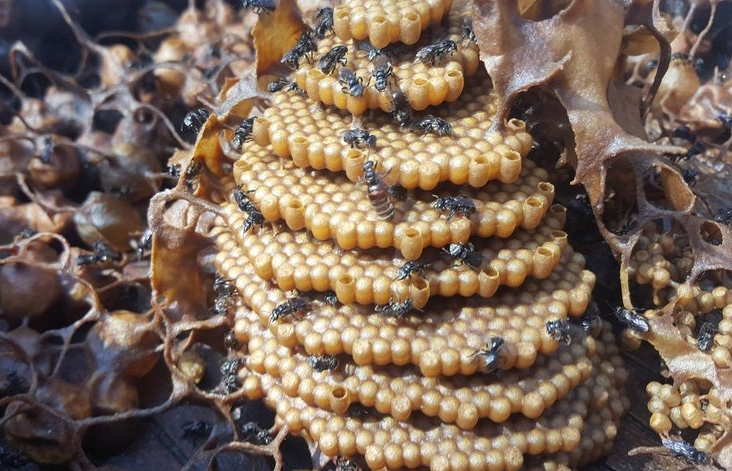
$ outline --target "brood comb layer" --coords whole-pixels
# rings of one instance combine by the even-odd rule
[[[479,419],[488,417],[495,423],[505,422],[513,414],[519,413],[529,418],[537,418],[549,407],[588,378],[593,370],[591,360],[596,354],[594,338],[583,336],[582,341],[561,346],[554,357],[541,357],[531,369],[505,372],[501,375],[487,378],[480,375],[445,378],[424,377],[411,367],[340,364],[332,371],[318,371],[313,369],[305,352],[298,346],[290,348],[278,343],[270,331],[266,331],[254,313],[244,311],[238,314],[240,339],[248,341],[249,356],[246,365],[250,370],[279,377],[286,393],[292,397],[299,396],[311,405],[337,412],[342,403],[330,403],[329,398],[335,388],[344,387],[351,393],[349,404],[357,402],[362,406],[374,408],[378,413],[390,415],[399,421],[407,420],[413,412],[419,411],[429,417],[439,417],[444,423],[454,423],[463,429],[472,429]],[[310,389],[312,394],[304,395]]]
[[[496,235],[503,238],[509,237],[519,227],[535,229],[549,209],[554,196],[553,186],[546,181],[547,173],[529,161],[522,165],[515,161],[513,167],[521,167],[521,182],[495,187],[453,189],[445,186],[431,193],[418,192],[407,202],[394,201],[395,214],[391,220],[380,219],[369,202],[366,185],[351,182],[342,175],[316,172],[294,168],[293,163],[274,158],[269,150],[252,143],[234,165],[234,175],[244,190],[253,190],[249,197],[256,204],[266,220],[271,222],[283,220],[292,231],[307,228],[317,240],[333,239],[342,249],[358,248],[362,249],[396,247],[406,260],[417,260],[427,246],[442,247],[450,243],[464,243],[473,235],[484,238]],[[473,200],[477,209],[470,218],[456,217],[449,219],[433,206],[434,196],[450,196],[458,191]],[[364,159],[362,154],[355,164],[360,167]],[[560,213],[564,212],[557,207],[553,212]]]
[[[454,261],[443,252],[435,250],[423,255],[426,265],[422,274],[414,274],[398,280],[399,272],[405,261],[394,257],[393,249],[363,251],[353,250],[340,254],[336,245],[330,240],[320,241],[301,231],[293,233],[284,231],[281,223],[273,231],[243,232],[236,229],[243,227],[247,215],[238,210],[234,204],[226,208],[226,222],[259,277],[274,282],[281,291],[334,291],[341,303],[364,302],[386,304],[384,284],[389,283],[388,291],[396,300],[403,301],[413,289],[423,289],[426,281],[428,292],[414,301],[417,308],[422,308],[430,296],[493,296],[500,286],[520,286],[527,277],[546,278],[557,265],[567,244],[566,234],[561,230],[565,214],[562,207],[556,205],[544,225],[532,231],[519,230],[509,239],[476,239],[476,250],[484,256],[485,262],[482,270],[476,271],[465,265],[455,266]],[[372,293],[364,297],[358,286],[373,289]]]
[[[280,92],[273,94],[271,107],[254,121],[253,138],[261,146],[270,146],[276,156],[290,157],[296,166],[340,172],[345,170],[347,178],[356,183],[363,174],[362,165],[365,160],[375,160],[382,171],[389,171],[388,180],[409,189],[433,190],[440,182],[448,181],[460,185],[466,184],[478,188],[495,179],[507,184],[516,181],[520,174],[522,157],[531,149],[531,138],[521,120],[513,119],[508,122],[505,134],[487,131],[496,111],[497,96],[493,93],[488,75],[483,74],[468,86],[457,101],[437,108],[433,114],[445,120],[452,128],[451,135],[441,136],[405,129],[385,115],[363,116],[359,125],[348,112],[327,108],[322,108],[296,93]],[[352,148],[344,141],[344,134],[353,127],[363,128],[376,138],[375,147],[362,149]],[[246,150],[245,155],[256,150]]]
[[[379,59],[372,58],[374,53],[360,43],[353,41],[342,41],[335,37],[328,37],[318,43],[318,49],[312,61],[301,60],[299,68],[293,75],[298,86],[307,92],[310,99],[348,111],[357,117],[368,110],[378,108],[386,112],[393,111],[389,88],[379,92],[375,87],[374,71],[378,64],[388,63],[392,68],[395,82],[405,95],[412,109],[419,110],[457,100],[464,88],[466,78],[474,76],[478,70],[479,60],[477,45],[462,38],[465,4],[460,8],[452,8],[446,24],[435,28],[414,47],[397,46],[394,50],[381,51],[386,57]],[[326,75],[318,67],[318,61],[336,45],[347,46],[347,66],[360,78],[366,87],[362,96],[351,96],[339,81],[338,72]],[[415,51],[440,39],[448,39],[457,43],[457,50],[433,65],[414,61]]]
[[[363,40],[367,39],[375,48],[382,48],[394,42],[401,42],[408,45],[417,43],[422,32],[431,25],[439,22],[452,6],[452,0],[434,0],[427,2],[416,0],[401,0],[394,2],[384,2],[377,0],[348,0],[333,9],[333,30],[343,42],[350,39]]]

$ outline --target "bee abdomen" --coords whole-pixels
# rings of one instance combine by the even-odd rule
[[[394,213],[394,207],[388,195],[388,191],[381,185],[374,185],[368,187],[368,198],[377,215],[382,219],[390,219]]]

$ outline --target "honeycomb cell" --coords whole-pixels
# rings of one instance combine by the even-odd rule
[[[424,269],[412,272],[404,269],[406,261],[395,256],[393,249],[352,250],[341,252],[333,240],[319,241],[306,231],[288,232],[282,223],[278,223],[272,231],[266,230],[241,232],[247,215],[230,204],[225,210],[227,227],[237,237],[239,246],[253,265],[259,278],[273,281],[283,291],[334,291],[342,304],[349,304],[354,302],[384,304],[391,298],[403,300],[410,296],[421,309],[431,296],[493,296],[501,285],[519,287],[527,277],[546,278],[556,266],[567,244],[566,235],[561,231],[565,211],[560,207],[554,207],[540,227],[533,230],[518,229],[510,239],[475,239],[476,249],[485,259],[481,270],[475,270],[464,264],[456,266],[454,261],[446,252],[435,249],[425,251],[422,255]],[[358,285],[371,287],[370,295],[356,297]],[[389,289],[381,289],[382,281],[386,281]]]

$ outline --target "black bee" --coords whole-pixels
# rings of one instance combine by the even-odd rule
[[[346,65],[347,61],[346,57],[347,47],[342,45],[337,45],[321,57],[318,64],[318,67],[324,74],[329,75],[333,72],[337,64]]]
[[[674,455],[685,458],[694,463],[705,463],[709,460],[707,454],[698,450],[694,446],[682,439],[663,438],[662,441],[663,446],[670,450]]]
[[[314,30],[314,35],[316,39],[323,39],[327,33],[333,31],[333,8],[327,7],[319,10],[316,17],[319,21],[317,25]]]
[[[247,422],[239,427],[239,432],[243,441],[258,445],[265,445],[271,443],[272,438],[268,431],[259,426],[256,422]]]
[[[394,207],[389,194],[387,185],[382,180],[383,175],[376,171],[375,164],[373,161],[365,161],[363,165],[363,180],[367,187],[367,194],[369,201],[379,217],[382,219],[391,219],[394,214]]]
[[[365,406],[359,402],[352,402],[346,412],[349,417],[359,419],[363,419],[374,416],[378,413],[375,410],[375,409]]]
[[[621,306],[615,307],[614,313],[619,320],[628,325],[629,328],[638,332],[645,333],[649,332],[650,326],[646,318],[634,310],[627,310]]]
[[[285,91],[290,92],[294,92],[304,97],[307,96],[306,92],[297,85],[297,83],[293,82],[287,86],[285,90]]]
[[[290,84],[290,81],[284,77],[282,77],[270,83],[269,83],[267,87],[268,92],[270,93],[274,93],[281,90],[285,87]]]
[[[334,306],[336,306],[339,302],[336,293],[330,290],[325,292],[324,297],[324,302],[329,305]]]
[[[423,278],[425,275],[424,271],[428,265],[413,261],[408,261],[399,268],[396,275],[395,280],[401,280],[405,279],[409,277],[414,273],[420,273]]]
[[[240,186],[234,190],[233,195],[239,209],[244,212],[248,212],[257,209],[253,202],[249,199],[247,195],[254,192],[256,190],[251,190],[243,191]]]
[[[242,7],[246,9],[251,9],[254,13],[258,14],[265,13],[269,13],[274,11],[276,6],[274,0],[242,0]]]
[[[392,65],[391,64],[386,56],[379,56],[378,60],[374,60],[374,65],[372,73],[372,76],[374,80],[374,88],[380,92],[384,92],[389,86],[389,79],[395,79]]]
[[[240,385],[237,374],[243,362],[239,359],[235,359],[231,360],[225,360],[221,363],[220,372],[222,376],[221,380],[220,389],[225,394],[229,394],[239,389]]]
[[[166,170],[166,171],[171,178],[175,180],[179,180],[181,175],[181,164],[174,164],[172,165],[167,165]]]
[[[454,53],[457,49],[457,45],[454,41],[447,39],[442,39],[431,45],[426,46],[422,48],[416,53],[415,62],[432,63],[430,64],[435,65],[437,61],[449,53]]]
[[[682,172],[682,177],[683,179],[687,184],[692,185],[696,183],[696,180],[699,174],[699,171],[695,169],[684,169]]]
[[[297,70],[299,67],[299,63],[304,54],[300,50],[295,47],[284,54],[280,61],[282,63],[289,67],[292,70]]]
[[[412,110],[407,97],[399,87],[390,87],[390,98],[392,106],[391,112],[394,119],[401,127],[408,126],[412,121]]]
[[[683,125],[677,127],[672,133],[672,137],[679,138],[691,142],[696,142],[696,137],[695,135],[688,126]]]
[[[700,328],[697,338],[697,343],[699,350],[705,353],[709,353],[713,344],[714,339],[714,335],[716,330],[711,322],[704,322]]]
[[[304,57],[310,60],[313,54],[317,50],[317,46],[314,41],[312,34],[308,31],[304,31],[293,48],[282,57],[281,62],[288,66],[290,69],[295,70],[299,67],[300,60]]]
[[[138,260],[140,260],[145,257],[145,253],[151,249],[152,241],[152,231],[148,228],[146,228],[136,246],[135,250]]]
[[[189,190],[193,189],[196,179],[200,173],[202,168],[200,161],[196,160],[189,164],[185,171],[185,180],[186,186]]]
[[[471,355],[472,357],[479,356],[483,356],[483,368],[487,374],[496,370],[500,365],[500,356],[501,352],[505,347],[505,341],[500,337],[495,336],[490,338],[490,342],[483,349],[477,350]]]
[[[217,297],[214,301],[214,305],[210,311],[213,315],[226,316],[228,315],[231,304],[231,300],[227,297]]]
[[[474,269],[479,269],[484,261],[484,256],[480,253],[475,251],[474,245],[472,243],[462,244],[452,243],[448,245],[447,249],[442,249],[447,253],[461,262],[458,264],[465,264]]]
[[[108,262],[113,261],[119,261],[123,258],[120,253],[112,250],[107,244],[101,241],[96,241],[93,246],[93,253],[81,255],[77,257],[77,265],[82,266]]]
[[[598,314],[597,307],[594,303],[587,311],[583,317],[581,321],[581,325],[584,331],[589,335],[595,337],[599,334],[602,327],[602,320]]]
[[[215,294],[219,297],[228,297],[232,296],[236,293],[236,289],[230,280],[226,279],[219,275],[216,275],[213,284],[213,289]]]
[[[248,213],[248,216],[244,223],[243,228],[243,232],[247,232],[251,228],[258,225],[261,226],[264,222],[264,217],[262,213],[257,210],[256,212],[252,212]]]
[[[341,85],[342,92],[355,97],[362,97],[364,93],[365,89],[362,78],[357,76],[352,70],[346,67],[341,67],[339,71],[339,82]]]
[[[566,320],[549,320],[546,324],[546,330],[549,335],[556,340],[565,344],[565,345],[569,345],[571,342],[571,338],[570,334],[569,325]]]
[[[374,59],[380,56],[386,55],[386,50],[382,49],[375,48],[367,39],[363,41],[356,41],[355,46],[358,51],[364,51],[368,53],[368,61],[374,61]]]
[[[350,147],[355,148],[359,147],[363,144],[373,148],[376,146],[376,136],[372,135],[368,131],[361,129],[353,129],[345,132],[343,138],[344,142],[350,145]]]
[[[689,149],[687,153],[679,156],[675,159],[678,161],[682,160],[686,160],[697,155],[701,154],[706,151],[706,146],[701,142],[696,141],[692,144]]]
[[[714,221],[723,224],[728,225],[732,225],[732,208],[722,208],[717,211],[714,216]]]
[[[440,197],[434,196],[437,198],[433,206],[433,207],[443,211],[449,211],[448,218],[450,220],[457,212],[468,218],[476,211],[476,207],[472,199],[452,196]]]
[[[255,190],[242,191],[240,187],[234,191],[234,198],[240,210],[247,213],[247,218],[244,223],[243,231],[246,232],[255,225],[260,225],[264,223],[264,218],[262,214],[256,206],[246,195],[254,191]]]
[[[432,115],[428,115],[423,118],[413,123],[411,128],[423,131],[425,134],[429,132],[435,133],[441,136],[451,135],[452,131],[451,125],[441,118]]]
[[[225,348],[232,350],[238,349],[241,345],[238,340],[234,332],[230,330],[225,334],[223,342]]]
[[[209,437],[210,434],[213,427],[212,424],[202,420],[197,420],[195,421],[186,423],[183,428],[182,439],[190,442],[195,445],[199,440],[203,440]]]
[[[277,306],[272,312],[270,316],[270,322],[275,322],[281,318],[308,309],[310,302],[306,298],[300,297],[296,297],[288,300]]]
[[[401,303],[395,303],[390,300],[389,305],[378,306],[380,305],[375,306],[375,311],[378,312],[387,317],[392,317],[401,318],[405,316],[414,309],[413,301],[411,299],[407,299],[407,300]]]
[[[388,193],[391,198],[396,201],[405,201],[408,196],[408,190],[399,184],[389,185]]]
[[[253,125],[255,118],[253,117],[244,120],[235,130],[234,135],[232,139],[231,144],[235,149],[240,150],[245,142],[248,142],[252,140]]]
[[[186,113],[181,126],[181,131],[186,134],[191,135],[196,135],[207,120],[210,115],[210,111],[204,108],[200,108]]]
[[[335,459],[335,467],[334,471],[361,471],[361,468],[357,464],[350,460],[346,458],[340,456]]]
[[[317,50],[317,45],[314,38],[313,34],[309,31],[304,31],[301,35],[297,42],[295,47],[301,51],[303,56],[307,57],[308,61]]]
[[[308,357],[308,361],[310,365],[314,370],[319,371],[332,370],[338,367],[339,363],[338,359],[334,355],[313,356]]]
[[[469,17],[465,17],[463,21],[462,27],[461,44],[467,39],[469,43],[475,44],[477,43],[477,39],[474,32],[472,24],[472,19]]]

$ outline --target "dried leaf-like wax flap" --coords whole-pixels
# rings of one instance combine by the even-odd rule
[[[259,19],[252,31],[253,40],[256,51],[256,71],[259,76],[278,63],[283,55],[294,46],[305,27],[296,3],[292,0],[280,0],[275,10],[271,13],[259,15]]]
[[[246,72],[245,76],[238,79],[231,77],[227,78],[219,94],[217,102],[221,104],[215,112],[219,120],[225,120],[232,115],[243,119],[248,117],[252,109],[255,97],[266,97],[263,93],[259,92],[257,88],[257,73],[251,68]]]
[[[176,320],[194,320],[197,312],[204,312],[208,310],[203,274],[199,268],[198,254],[212,242],[200,232],[201,210],[183,199],[170,203],[168,191],[157,195],[150,202],[148,217],[150,227],[153,232],[151,262],[151,284],[154,291],[158,296],[163,296],[167,301],[165,312]]]
[[[37,232],[60,232],[68,221],[73,215],[69,212],[65,212],[54,215],[50,215],[38,204],[33,202],[20,204],[14,197],[0,197],[0,236],[5,243],[12,237],[24,229],[31,229]]]
[[[224,155],[219,143],[218,137],[220,130],[217,118],[215,114],[211,114],[199,132],[193,151],[193,162],[204,162],[209,170],[217,176],[223,176],[222,162]]]
[[[576,169],[575,182],[584,184],[593,207],[600,231],[616,252],[629,256],[635,240],[634,236],[619,236],[609,231],[602,221],[607,173],[614,159],[624,156],[633,167],[638,185],[640,218],[642,222],[657,217],[670,215],[671,211],[662,211],[650,205],[645,197],[641,197],[643,177],[655,167],[664,167],[671,173],[679,173],[660,159],[659,155],[684,153],[682,148],[651,144],[643,139],[639,102],[636,112],[629,108],[625,100],[614,100],[625,104],[623,109],[614,110],[609,99],[611,93],[630,96],[622,85],[617,84],[617,61],[620,54],[628,15],[644,21],[646,27],[655,28],[657,16],[647,2],[632,3],[616,0],[574,1],[550,18],[539,21],[530,21],[521,16],[514,3],[479,0],[475,4],[475,29],[483,60],[497,90],[504,100],[493,124],[493,128],[501,128],[513,102],[520,93],[536,86],[549,90],[565,108],[574,135],[576,160],[570,162]],[[683,202],[693,202],[693,194],[687,189]],[[678,209],[687,211],[691,205]]]

